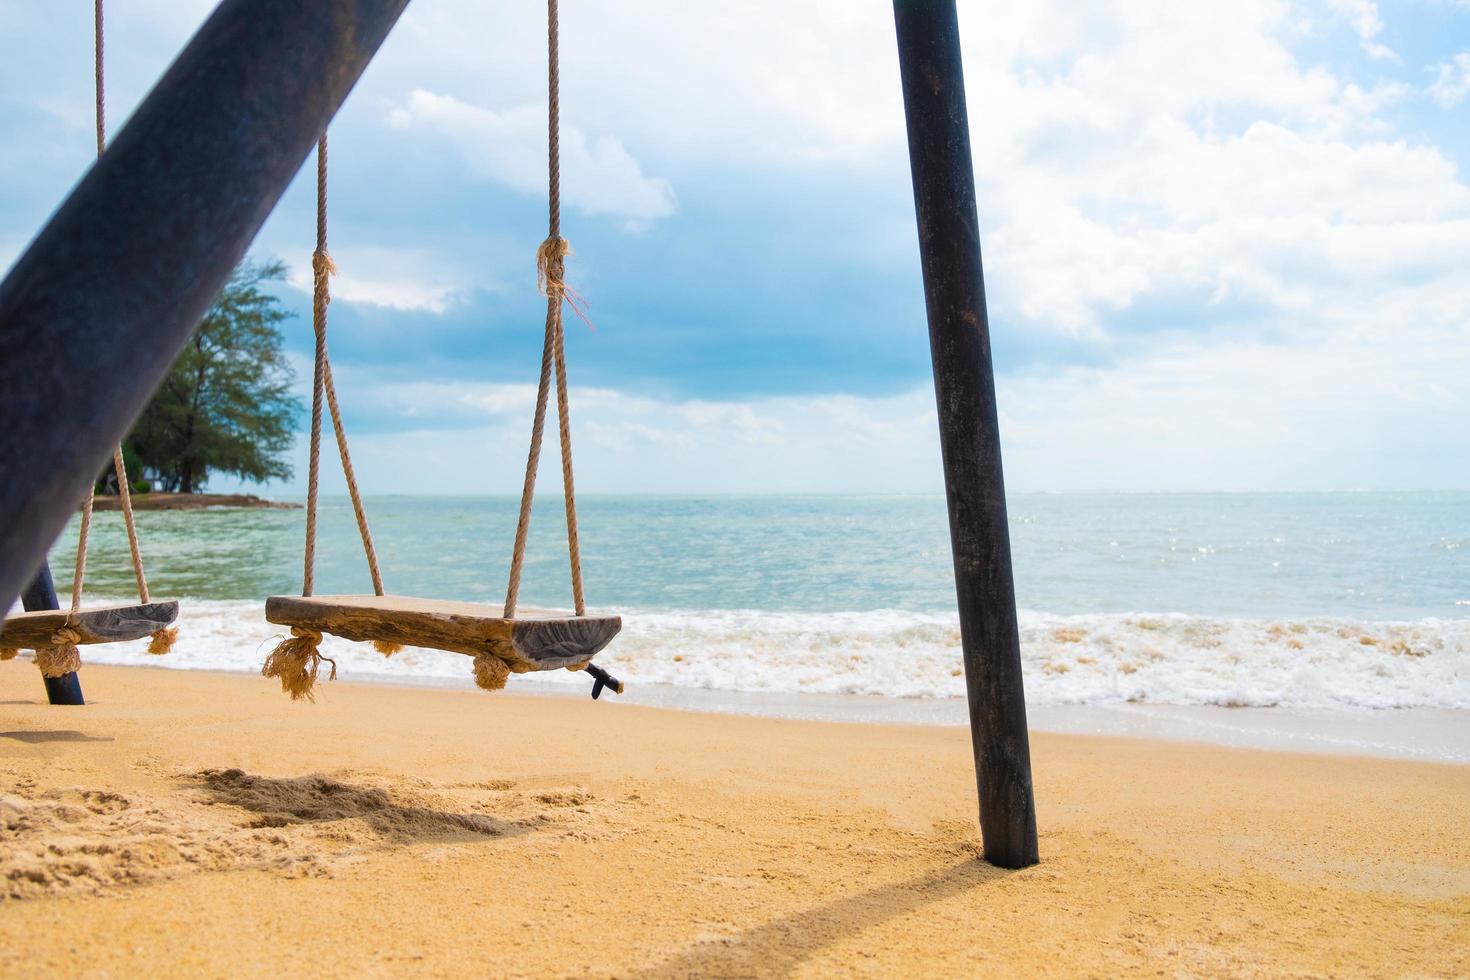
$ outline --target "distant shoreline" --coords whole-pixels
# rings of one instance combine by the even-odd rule
[[[221,508],[250,509],[299,509],[302,505],[297,503],[274,501],[247,494],[187,494],[151,492],[133,494],[131,500],[134,511],[188,511]],[[120,497],[112,495],[99,495],[94,498],[94,511],[119,511],[121,507]]]

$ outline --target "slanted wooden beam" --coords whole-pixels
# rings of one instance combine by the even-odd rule
[[[405,7],[408,0],[223,0],[0,284],[0,609],[8,609],[38,568],[77,502],[139,414],[291,179]]]
[[[1038,862],[1035,813],[999,433],[957,15],[954,0],[893,0],[949,515],[963,657],[985,858],[993,864],[1014,869]]]

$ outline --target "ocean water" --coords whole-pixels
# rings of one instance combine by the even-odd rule
[[[1009,502],[1028,700],[1037,705],[1137,703],[1321,708],[1470,707],[1470,493],[1014,495]],[[625,631],[598,660],[628,681],[728,691],[948,698],[963,696],[944,500],[940,497],[586,497],[578,501],[589,606],[623,614]],[[186,599],[179,647],[163,661],[124,644],[88,649],[90,661],[255,670],[277,631],[261,617],[261,597],[300,590],[303,510],[221,510],[138,515],[153,593]],[[367,500],[388,590],[398,593],[500,602],[517,503],[509,497],[383,497]],[[560,500],[551,496],[537,505],[522,595],[523,605],[570,605]],[[317,589],[319,593],[371,591],[346,498],[323,501]],[[344,677],[412,679],[469,678],[466,657],[411,648],[388,661],[364,645],[328,640]],[[87,583],[89,603],[128,597],[132,586],[120,516],[100,513],[96,519]],[[518,685],[586,685],[580,676],[556,672],[516,678]],[[69,533],[52,554],[53,570],[66,579],[74,540]]]

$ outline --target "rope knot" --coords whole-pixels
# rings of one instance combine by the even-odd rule
[[[313,251],[312,262],[314,277],[317,282],[322,282],[329,276],[337,274],[337,267],[329,252],[324,247]]]
[[[489,652],[481,652],[475,656],[473,667],[475,682],[480,688],[491,691],[503,689],[506,685],[510,670],[509,666],[500,658]]]
[[[569,241],[559,236],[553,235],[544,240],[537,249],[536,255],[537,261],[538,289],[543,297],[552,298],[553,292],[565,295],[566,285],[564,279],[565,258],[573,253]]]
[[[55,630],[51,638],[51,645],[37,649],[35,660],[44,677],[51,678],[62,677],[79,669],[81,665],[79,651],[77,645],[81,638],[80,633],[69,625],[65,625]]]
[[[283,690],[294,701],[301,700],[314,701],[313,691],[322,661],[330,665],[329,680],[336,680],[336,661],[320,654],[318,647],[322,639],[322,633],[305,627],[294,626],[290,629],[293,637],[282,640],[267,658],[262,668],[262,676],[279,678]]]
[[[543,297],[564,300],[572,309],[575,315],[591,329],[595,329],[587,314],[588,305],[585,299],[565,283],[565,258],[574,253],[569,242],[558,235],[552,235],[543,241],[537,249],[538,290]],[[558,303],[558,323],[560,315]]]
[[[337,267],[329,252],[322,246],[313,252],[312,261],[314,280],[314,297],[323,307],[331,301],[329,285],[329,277],[337,273]]]

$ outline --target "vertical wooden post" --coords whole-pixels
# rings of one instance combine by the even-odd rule
[[[28,611],[60,609],[59,603],[48,562],[43,561],[33,580],[22,594],[23,608]],[[51,705],[85,705],[77,672],[72,672],[57,678],[42,677]]]
[[[963,654],[985,860],[1013,869],[1038,862],[1035,812],[997,414],[957,16],[954,0],[893,0],[949,514]]]

